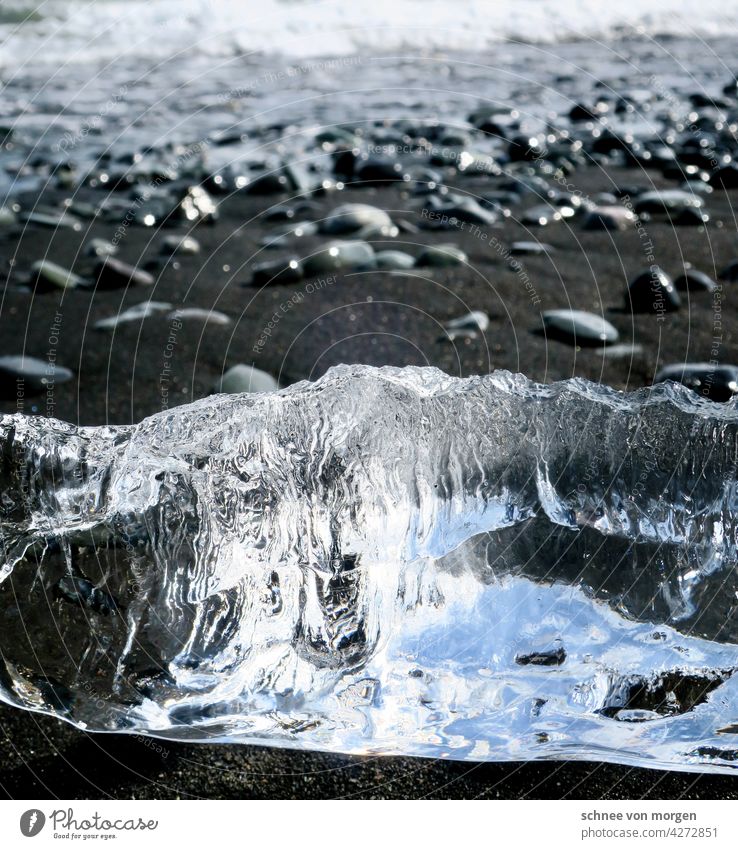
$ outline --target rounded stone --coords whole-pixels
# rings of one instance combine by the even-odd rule
[[[418,257],[415,263],[417,267],[453,267],[465,264],[468,262],[467,256],[461,249],[454,245],[450,244],[443,244],[436,246],[430,246],[425,248]]]
[[[601,230],[614,231],[625,230],[636,222],[636,217],[632,211],[622,206],[616,205],[606,205],[594,207],[586,215],[583,222],[583,229],[589,231]]]
[[[585,346],[609,344],[617,342],[619,338],[619,334],[616,328],[601,316],[581,310],[558,309],[542,312],[543,325],[546,335],[581,346]]]
[[[635,312],[649,312],[657,314],[677,311],[681,305],[681,299],[672,279],[659,267],[656,266],[640,273],[630,282],[626,295],[626,308],[631,308]]]
[[[719,274],[719,278],[728,282],[735,282],[738,278],[738,260],[732,260],[723,268]]]
[[[4,390],[3,395],[10,391],[16,396],[19,382],[28,394],[38,394],[55,385],[67,382],[74,377],[74,373],[69,369],[58,365],[47,360],[21,355],[6,355],[0,357],[0,385]]]
[[[376,253],[374,259],[374,267],[378,270],[406,270],[415,266],[415,258],[411,255],[405,252],[397,250],[385,250]]]
[[[665,366],[655,376],[654,383],[673,381],[683,384],[701,396],[710,400],[718,402],[728,401],[738,394],[738,366],[730,365],[719,365],[708,363],[678,363]]]
[[[252,274],[251,283],[255,285],[265,285],[273,283],[286,284],[297,282],[303,279],[303,269],[299,261],[295,259],[287,260],[282,259],[258,264],[252,268]]]
[[[304,259],[303,264],[304,271],[306,276],[311,276],[366,266],[374,262],[374,250],[368,243],[361,241],[336,241],[319,248],[315,253]]]
[[[171,255],[185,254],[192,255],[196,254],[200,252],[200,246],[197,240],[190,236],[181,236],[172,234],[164,237],[160,244],[160,250],[162,254]]]
[[[276,391],[280,388],[278,382],[273,376],[262,370],[245,364],[237,364],[227,370],[216,384],[215,392],[232,394],[249,393],[264,393]]]
[[[637,197],[634,202],[635,212],[639,214],[644,213],[652,214],[677,213],[687,208],[701,208],[704,202],[701,198],[691,193],[676,189],[669,189],[644,192]]]
[[[379,235],[390,235],[393,229],[393,224],[391,218],[385,211],[367,204],[345,204],[336,208],[324,219],[318,224],[320,233],[333,235],[356,234],[360,233],[363,238]]]
[[[699,292],[712,292],[716,289],[718,284],[707,274],[696,269],[686,269],[684,273],[675,278],[674,283],[677,289],[682,291]]]
[[[155,278],[147,272],[136,268],[113,257],[108,256],[101,259],[95,267],[95,276],[98,288],[105,289],[122,288],[130,286],[154,286]]]

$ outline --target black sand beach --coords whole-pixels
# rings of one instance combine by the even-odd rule
[[[92,238],[114,239],[116,223],[102,216],[84,220],[81,229],[18,222],[0,231],[0,272],[5,280],[0,316],[1,353],[39,357],[73,370],[74,378],[36,393],[6,376],[0,412],[50,415],[79,425],[126,424],[208,395],[226,369],[239,362],[263,369],[285,385],[316,379],[337,363],[434,366],[461,377],[507,368],[544,383],[579,377],[627,391],[650,386],[660,367],[677,362],[738,362],[738,338],[732,281],[719,281],[713,291],[683,291],[680,310],[635,312],[626,294],[629,281],[654,264],[675,278],[691,266],[717,280],[722,269],[738,256],[734,211],[738,189],[718,186],[704,198],[710,221],[690,227],[670,216],[646,216],[618,231],[584,229],[581,215],[544,226],[523,223],[525,212],[543,201],[532,191],[490,225],[461,223],[439,230],[429,229],[420,180],[388,183],[381,179],[311,192],[308,219],[319,222],[341,203],[366,203],[386,211],[401,230],[391,238],[371,237],[374,249],[393,248],[417,257],[425,246],[451,243],[465,251],[466,263],[393,272],[354,269],[261,286],[252,283],[252,269],[262,261],[308,256],[327,239],[324,235],[305,236],[275,250],[260,245],[281,225],[269,220],[270,209],[302,200],[301,193],[218,195],[219,220],[190,228],[185,220],[167,228],[127,226],[116,257],[140,269],[152,260],[153,287],[42,289],[28,272],[43,257],[89,279],[95,277],[86,246]],[[190,745],[114,735],[88,735],[49,717],[0,708],[0,787],[8,798],[684,798],[738,798],[732,777],[634,769],[617,765],[574,763],[483,764],[401,758],[351,757],[244,746]],[[679,187],[689,173],[675,174],[662,159],[624,162],[616,153],[590,160],[551,185],[589,201],[612,192],[621,206],[645,191]],[[578,346],[542,334],[541,312],[569,308],[601,315],[619,331],[618,347]],[[225,313],[230,325],[160,313],[107,330],[94,329],[94,323],[147,300]],[[93,203],[102,193],[88,184],[66,189],[50,178],[42,192],[18,193],[19,209]],[[441,168],[448,189],[477,199],[509,179],[509,175],[460,176],[453,167]],[[489,315],[489,327],[474,338],[445,339],[444,322],[478,309]],[[201,252],[161,260],[160,239],[170,233],[195,236]],[[542,242],[552,247],[541,255],[508,256],[517,241]],[[701,114],[713,120],[713,108],[737,111],[734,98],[725,107],[706,104]]]

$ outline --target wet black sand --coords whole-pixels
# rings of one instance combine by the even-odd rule
[[[11,263],[0,311],[0,333],[4,353],[22,353],[43,358],[53,353],[58,364],[75,370],[77,380],[57,386],[52,396],[17,398],[13,385],[0,404],[1,412],[49,413],[78,424],[127,423],[208,394],[222,371],[237,362],[250,363],[277,376],[284,385],[321,376],[331,365],[342,363],[435,366],[462,377],[503,367],[544,383],[576,376],[630,390],[650,385],[658,368],[668,363],[717,359],[726,364],[738,360],[738,331],[732,309],[734,283],[722,284],[716,293],[684,293],[681,311],[668,314],[633,314],[626,304],[626,283],[649,266],[648,253],[674,278],[690,263],[715,279],[723,266],[738,256],[733,206],[737,192],[718,189],[706,199],[712,217],[708,227],[679,227],[658,218],[623,232],[585,232],[580,221],[530,228],[516,220],[537,198],[514,208],[512,217],[491,228],[420,231],[383,242],[372,240],[375,249],[396,248],[417,255],[424,245],[453,243],[468,253],[468,265],[401,272],[350,272],[259,288],[248,285],[251,267],[263,261],[308,255],[328,237],[306,237],[293,249],[264,249],[258,241],[281,225],[263,225],[263,212],[283,199],[235,197],[223,201],[218,224],[162,229],[131,227],[121,241],[118,258],[139,267],[158,255],[160,239],[169,232],[194,235],[203,247],[198,255],[178,257],[159,271],[155,286],[103,291],[73,290],[39,293],[21,284],[32,261],[45,257],[84,275],[90,264],[82,249],[91,237],[111,239],[116,225],[95,220],[81,232],[28,226],[0,241],[0,256]],[[541,336],[540,311],[557,308],[583,309],[604,316],[620,331],[619,345],[641,345],[641,352],[611,357],[597,349],[579,348]],[[234,320],[229,328],[188,319],[181,329],[163,314],[118,326],[115,332],[92,329],[92,323],[148,299],[224,312]],[[317,219],[342,202],[370,203],[413,225],[425,219],[409,208],[420,201],[396,186],[335,192],[318,200]],[[617,186],[673,187],[656,172],[591,168],[577,172],[571,182],[587,197]],[[485,310],[492,322],[479,340],[441,341],[443,322],[472,310]],[[544,242],[556,249],[548,255],[517,257],[523,269],[513,268],[500,252],[519,239]],[[461,184],[470,195],[480,188],[472,180]],[[46,203],[65,195],[48,193]]]
[[[150,746],[133,737],[85,734],[50,718],[4,708],[0,710],[0,788],[5,797],[18,799],[89,798],[326,799],[377,798],[556,799],[736,799],[738,793],[733,777],[639,769],[607,764],[550,762],[486,764],[392,757],[354,757],[245,746],[173,744],[162,740]]]
[[[182,257],[162,271],[154,289],[33,293],[22,286],[23,271],[42,256],[85,273],[81,247],[92,235],[110,239],[114,226],[97,220],[83,233],[29,227],[0,241],[3,260],[12,260],[0,314],[2,352],[48,357],[51,347],[58,363],[73,369],[79,377],[46,395],[18,398],[10,386],[0,411],[50,414],[82,424],[127,423],[206,394],[225,367],[237,362],[253,363],[288,382],[317,376],[339,362],[432,365],[461,376],[505,367],[545,382],[577,375],[625,389],[649,386],[658,367],[667,363],[710,359],[716,353],[725,364],[738,361],[738,338],[729,283],[716,295],[691,295],[677,314],[633,316],[624,306],[625,282],[646,266],[644,239],[652,241],[657,263],[675,276],[687,261],[712,276],[738,253],[732,208],[737,196],[718,189],[707,201],[713,218],[708,228],[674,227],[667,221],[647,223],[647,235],[632,229],[624,233],[584,232],[579,224],[556,224],[530,231],[511,219],[487,233],[506,246],[518,239],[539,239],[557,248],[550,256],[520,258],[540,303],[533,304],[529,285],[490,245],[490,239],[465,230],[401,234],[391,245],[417,254],[420,244],[455,243],[468,252],[469,266],[430,270],[421,276],[370,273],[339,275],[308,292],[305,282],[259,290],[244,285],[253,262],[287,255],[285,251],[259,251],[258,239],[275,227],[261,223],[261,212],[277,200],[238,197],[224,202],[219,224],[192,231],[203,247],[200,255]],[[323,798],[327,797],[602,798],[737,798],[738,790],[732,777],[661,772],[598,764],[537,763],[492,765],[395,758],[355,758],[237,746],[161,744],[161,752],[133,738],[87,735],[53,719],[0,708],[0,786],[7,796],[17,798]],[[642,345],[643,353],[613,359],[539,336],[540,310],[567,306],[602,313],[620,330],[621,343]],[[147,299],[220,310],[234,318],[231,328],[190,322],[177,329],[164,315],[121,326],[115,333],[91,330],[91,323]],[[421,223],[401,187],[352,189],[317,200],[324,210],[348,201],[372,203],[413,224]],[[626,183],[652,187],[667,184],[656,172],[591,168],[575,173],[574,185],[586,195]],[[474,308],[487,311],[493,321],[483,338],[453,345],[439,341],[439,323]],[[132,226],[121,243],[120,258],[139,265],[156,254],[161,233]],[[255,352],[253,346],[276,311],[280,315],[271,337]],[[161,382],[164,362],[172,369]],[[306,241],[305,253],[321,240]]]

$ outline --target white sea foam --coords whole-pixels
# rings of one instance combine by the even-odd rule
[[[13,20],[0,25],[0,66],[112,58],[127,55],[160,57],[188,49],[218,56],[236,52],[281,52],[290,56],[344,55],[362,51],[435,50],[483,50],[491,44],[507,39],[547,43],[586,38],[606,40],[621,34],[703,36],[738,34],[738,3],[732,0],[623,0],[615,5],[598,0],[377,0],[207,0],[15,0],[4,0],[0,20]],[[33,18],[18,24],[18,9],[34,10]]]

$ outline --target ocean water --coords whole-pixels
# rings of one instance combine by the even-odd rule
[[[622,0],[616,4],[598,0],[370,0],[245,0],[37,0],[4,0],[0,9],[0,67],[5,73],[27,63],[33,65],[116,59],[121,56],[166,57],[185,51],[215,56],[256,53],[279,53],[295,57],[335,56],[362,52],[435,50],[480,51],[495,43],[508,40],[532,43],[551,43],[584,39],[606,41],[626,35],[695,37],[700,38],[738,34],[738,3],[733,0]]]

